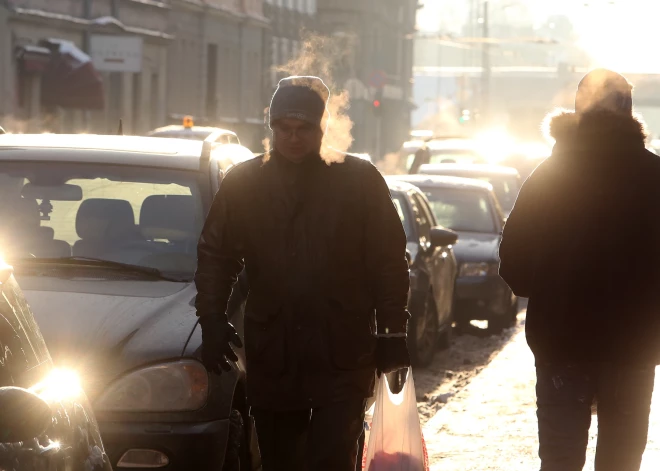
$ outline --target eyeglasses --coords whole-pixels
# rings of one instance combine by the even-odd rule
[[[315,136],[317,130],[314,126],[310,125],[304,125],[296,128],[287,126],[280,125],[276,125],[273,130],[277,137],[286,140],[292,139],[294,135],[301,140],[306,140],[311,138]]]

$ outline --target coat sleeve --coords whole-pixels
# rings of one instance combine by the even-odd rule
[[[234,215],[235,209],[231,203],[232,199],[235,176],[230,173],[224,179],[209,211],[198,245],[198,265],[195,277],[197,295],[195,304],[198,316],[225,316],[228,302],[234,284],[244,266],[242,244],[239,236],[239,232]]]
[[[372,282],[376,311],[377,331],[378,335],[403,334],[407,332],[407,323],[409,316],[407,305],[409,286],[409,270],[406,258],[406,236],[401,221],[392,201],[388,187],[382,176],[374,166],[369,164],[366,181],[367,214],[365,219],[366,249],[367,268]]]
[[[528,179],[524,184],[504,228],[499,249],[500,264],[499,273],[516,295],[522,297],[529,297],[532,290],[536,256],[539,242],[538,232],[542,222],[543,212],[541,208],[541,199],[542,171],[539,167]]]

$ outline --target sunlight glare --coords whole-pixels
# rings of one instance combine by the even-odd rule
[[[660,2],[641,0],[629,0],[625,2],[594,4],[585,9],[583,21],[579,26],[580,38],[577,44],[593,59],[592,67],[604,67],[622,73],[660,73],[660,65],[643,46],[655,43],[656,27],[657,19],[660,14]]]
[[[513,149],[514,141],[512,137],[503,129],[490,129],[478,134],[475,138],[477,148],[482,156],[491,164],[497,164],[509,156]]]
[[[82,387],[77,373],[72,370],[64,369],[53,369],[44,380],[31,388],[30,390],[41,397],[48,402],[57,402],[74,399],[78,397],[82,394]]]

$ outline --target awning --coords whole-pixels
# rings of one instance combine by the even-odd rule
[[[41,101],[43,105],[79,109],[103,109],[105,105],[104,91],[102,78],[93,65],[90,57],[71,42],[57,39],[40,40],[39,45],[51,50],[51,59],[43,74],[42,79]]]

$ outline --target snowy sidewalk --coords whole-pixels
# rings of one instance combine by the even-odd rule
[[[539,468],[535,397],[535,375],[533,357],[526,344],[524,333],[520,332],[462,392],[455,397],[428,422],[424,429],[432,471],[488,471],[492,470],[521,471],[531,471]],[[657,379],[651,421],[650,436],[641,471],[660,470],[660,396],[660,378]],[[590,443],[585,470],[592,471],[596,440],[597,424],[594,416],[590,436]]]

